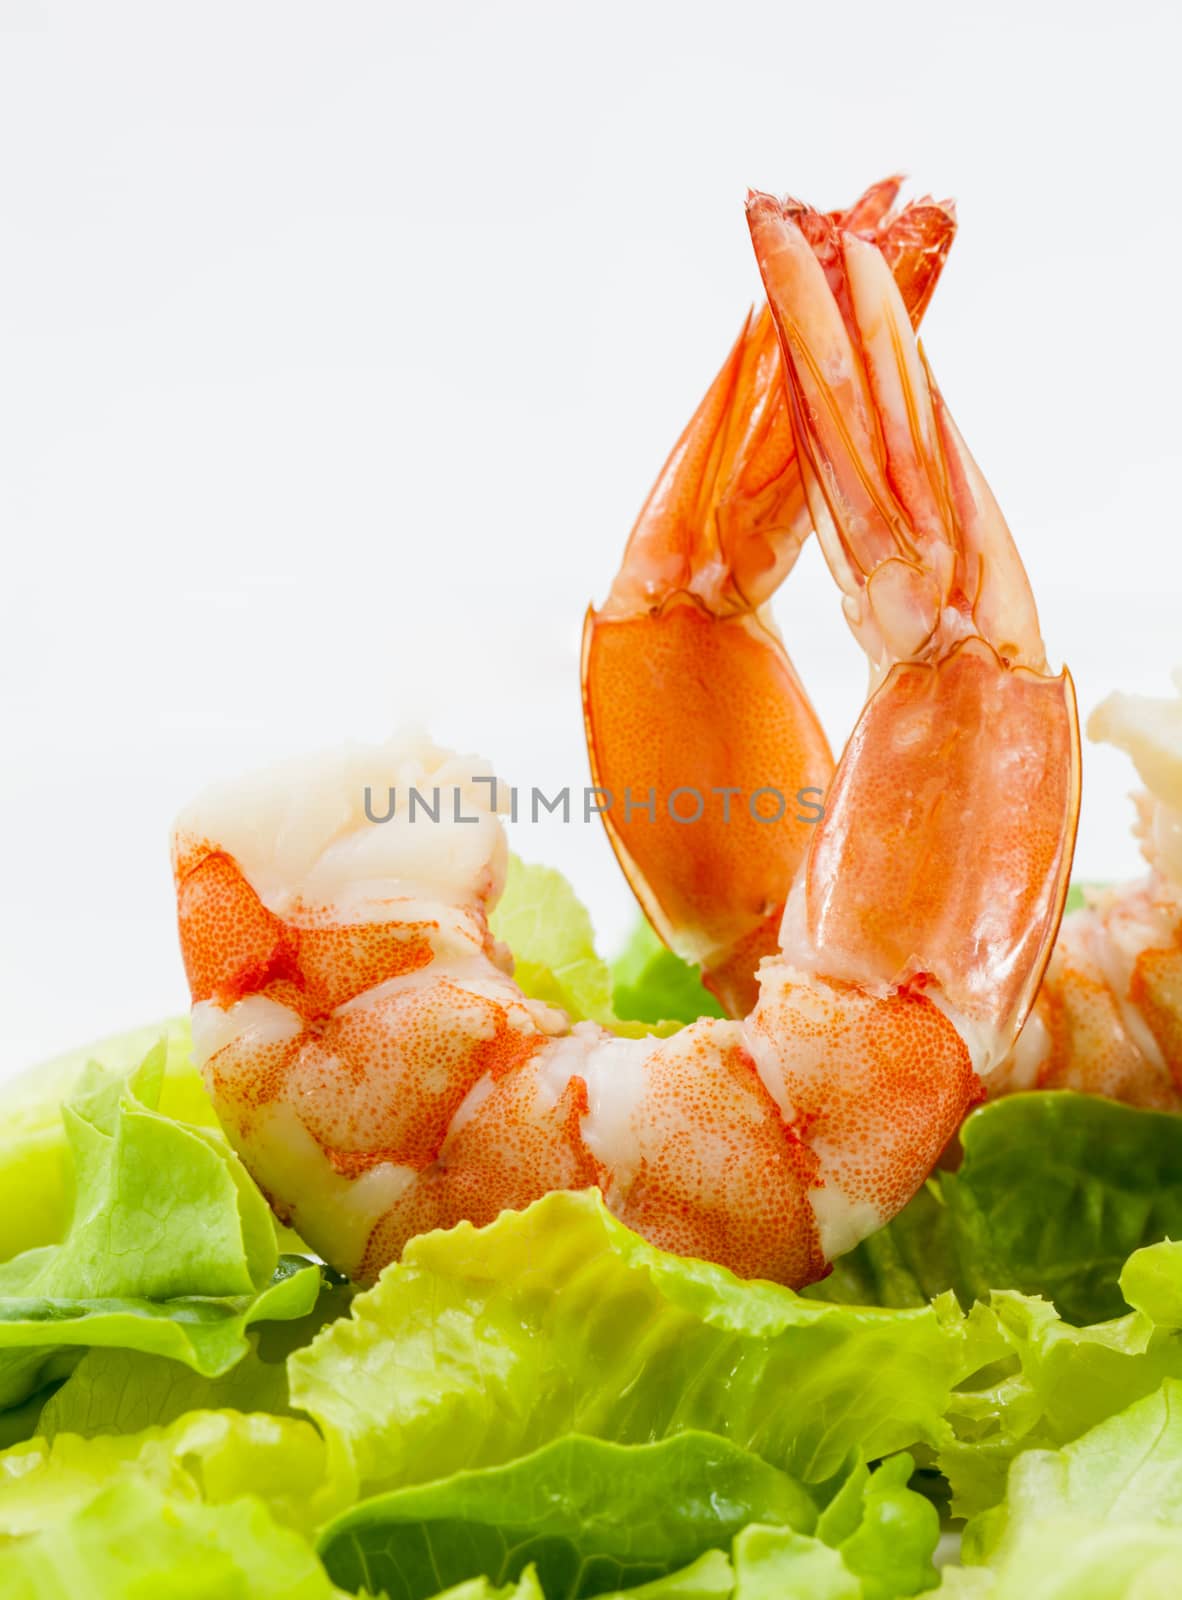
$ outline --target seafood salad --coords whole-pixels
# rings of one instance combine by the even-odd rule
[[[318,754],[199,795],[174,823],[171,860],[190,1013],[31,1071],[0,1100],[0,1596],[389,1596],[393,1600],[891,1599],[929,1592],[991,1600],[1173,1596],[1182,1591],[1182,1141],[1182,676],[1158,700],[1115,692],[1086,716],[1085,733],[1127,751],[1142,786],[1130,814],[1148,869],[1134,885],[1071,887],[1082,751],[1072,675],[1043,633],[1020,552],[1039,532],[1008,523],[952,417],[917,335],[958,228],[951,202],[910,200],[890,177],[838,212],[751,192],[744,217],[764,291],[644,502],[604,601],[584,618],[580,692],[594,794],[725,799],[694,829],[672,805],[595,806],[639,907],[636,935],[612,963],[597,950],[589,916],[557,869],[512,856],[499,769],[415,733]],[[834,627],[848,626],[868,663],[868,695],[852,728],[824,730],[770,605],[814,533],[830,579]],[[801,803],[770,816],[755,803],[766,775]]]

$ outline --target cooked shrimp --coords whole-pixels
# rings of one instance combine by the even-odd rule
[[[990,1094],[1033,1088],[1066,1088],[1113,1098],[1135,1105],[1182,1111],[1182,670],[1174,675],[1179,694],[1167,700],[1114,693],[1092,714],[1087,728],[1091,737],[1117,745],[1131,755],[1146,791],[1139,795],[1137,829],[1150,870],[1143,880],[1115,889],[1088,891],[1088,906],[1065,916],[1040,994],[1012,1052],[989,1085]]]
[[[1047,674],[1032,601],[1004,523],[930,383],[897,285],[877,248],[818,216],[757,195],[748,209],[752,235],[778,330],[810,512],[877,682],[839,762],[826,813],[788,903],[780,950],[761,965],[758,1000],[744,1020],[701,1019],[670,1038],[625,1039],[525,998],[487,924],[502,883],[506,848],[486,771],[414,739],[330,757],[204,799],[179,820],[174,845],[181,942],[193,995],[194,1050],[227,1133],[278,1212],[337,1267],[368,1281],[418,1232],[468,1219],[482,1224],[553,1189],[596,1185],[617,1217],[659,1246],[723,1263],[737,1273],[801,1285],[906,1203],[981,1090],[978,1076],[1009,1049],[1043,972],[1065,896],[1078,799],[1078,739],[1070,678]],[[366,785],[396,801],[390,822],[367,821]],[[436,823],[410,813],[410,786],[435,798]],[[1016,770],[1029,784],[1026,806],[1012,806]]]
[[[601,814],[616,855],[650,921],[664,942],[703,971],[704,980],[731,1015],[744,1016],[756,1000],[755,970],[762,956],[775,952],[784,903],[834,768],[827,740],[767,608],[811,530],[788,411],[777,334],[767,307],[746,319],[736,344],[671,454],[638,518],[605,606],[588,612],[584,629],[583,688],[587,740],[594,779],[614,800]],[[892,177],[870,188],[839,221],[846,230],[875,240],[888,259],[916,326],[936,284],[956,228],[952,206],[923,199],[893,213],[902,180]],[[698,820],[684,824],[694,793],[706,798]],[[769,823],[777,792],[785,798],[784,816]]]

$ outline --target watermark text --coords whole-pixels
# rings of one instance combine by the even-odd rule
[[[606,814],[628,826],[665,820],[683,827],[703,823],[728,825],[746,819],[769,826],[780,823],[817,824],[824,818],[824,788],[808,785],[788,793],[772,783],[756,787],[678,785],[664,793],[625,787],[621,796],[598,785],[565,786],[550,794],[541,788],[505,784],[491,776],[473,776],[468,786],[388,787],[384,792],[367,785],[364,791],[364,815],[369,822],[382,825],[395,821],[476,825],[492,810],[514,822],[525,820],[536,823],[549,818],[585,824]],[[473,796],[482,788],[488,789],[487,805],[480,807]]]

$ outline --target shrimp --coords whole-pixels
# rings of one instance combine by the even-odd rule
[[[584,659],[585,722],[595,779],[618,795],[671,768],[721,776],[776,773],[787,791],[812,776],[822,788],[833,766],[810,704],[761,603],[784,580],[811,528],[782,386],[778,344],[770,363],[760,345],[772,326],[766,307],[743,334],[667,464],[634,530],[607,606],[588,613]],[[1042,990],[1013,1050],[988,1079],[990,1097],[1033,1088],[1067,1088],[1153,1108],[1182,1110],[1182,844],[1182,783],[1164,774],[1182,759],[1182,716],[1172,704],[1113,696],[1089,722],[1091,736],[1121,745],[1134,755],[1148,792],[1139,797],[1139,830],[1151,871],[1145,880],[1116,889],[1088,890],[1089,905],[1065,917]],[[806,847],[808,829],[754,827],[740,809],[725,829],[638,826],[602,812],[614,848],[651,922],[669,946],[703,967],[704,981],[733,1015],[749,1010],[758,962],[778,937],[785,896]],[[918,202],[891,217],[900,182],[890,178],[867,192],[838,224],[875,240],[890,260],[916,327],[929,300],[956,229],[951,203]],[[628,695],[619,692],[632,650],[635,670],[663,678],[643,721],[626,715]],[[773,475],[781,497],[764,510],[758,498]],[[669,640],[671,616],[694,645]],[[719,451],[733,449],[737,465],[719,468]],[[711,676],[692,671],[694,652]],[[753,559],[763,563],[753,576],[742,570]],[[749,650],[756,628],[762,649]],[[761,475],[751,463],[771,463]]]
[[[1088,724],[1089,736],[1121,747],[1132,757],[1145,789],[1137,798],[1137,831],[1150,869],[1146,878],[1119,888],[1087,891],[1089,904],[1065,917],[1039,996],[1014,1048],[989,1085],[991,1095],[1026,1089],[1073,1089],[1155,1109],[1182,1110],[1182,673],[1173,678],[1179,694],[1167,700],[1114,693],[1093,712]]]
[[[899,1209],[922,1182],[981,1088],[980,1075],[1009,1050],[1043,973],[1065,897],[1078,806],[1079,750],[1071,677],[1048,673],[1031,597],[1003,520],[951,423],[919,354],[903,297],[879,249],[816,213],[754,195],[747,218],[782,346],[789,407],[811,519],[874,673],[871,692],[835,770],[828,807],[789,896],[778,950],[761,964],[757,999],[743,1019],[702,1018],[670,1037],[624,1038],[529,999],[512,978],[512,955],[491,936],[488,917],[504,882],[506,848],[491,771],[413,737],[323,758],[208,795],[178,819],[173,842],[180,940],[193,999],[194,1054],[229,1138],[281,1217],[338,1268],[368,1283],[414,1234],[466,1220],[481,1225],[554,1189],[597,1187],[617,1218],[659,1247],[721,1263],[737,1274],[802,1286]],[[367,788],[391,799],[377,826]],[[1024,808],[1012,803],[1015,772],[1029,784]],[[431,816],[415,813],[411,789],[435,801]]]
[[[605,606],[586,613],[582,668],[585,726],[594,782],[613,800],[600,814],[622,868],[655,930],[667,945],[702,970],[704,982],[731,1015],[744,1016],[756,1000],[755,970],[762,956],[774,952],[786,894],[809,843],[818,802],[833,774],[833,760],[824,732],[767,609],[767,601],[789,573],[811,528],[788,412],[777,333],[767,307],[747,317],[732,350],[671,454],[639,515]],[[951,204],[924,199],[893,212],[902,181],[894,176],[871,187],[839,221],[846,230],[876,241],[892,268],[917,326],[941,272],[957,226]],[[761,788],[773,809],[777,793],[793,797],[778,822],[751,808]],[[684,824],[695,794],[711,799],[691,827]]]

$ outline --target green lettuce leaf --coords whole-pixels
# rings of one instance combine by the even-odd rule
[[[938,1515],[932,1505],[906,1487],[914,1463],[908,1455],[893,1458],[871,1475],[862,1467],[847,1479],[837,1497],[821,1515],[814,1535],[785,1526],[751,1525],[736,1537],[732,1546],[734,1600],[893,1600],[932,1589],[938,1581],[931,1559],[939,1537]]]
[[[188,1413],[166,1426],[155,1426],[129,1434],[110,1434],[89,1438],[61,1432],[50,1440],[39,1436],[0,1452],[0,1539],[23,1536],[53,1527],[86,1505],[114,1478],[148,1479],[171,1496],[222,1505],[251,1493],[263,1497],[275,1519],[306,1531],[337,1512],[352,1497],[352,1482],[344,1465],[311,1422],[294,1418],[226,1410]]]
[[[121,1075],[131,1071],[163,1040],[165,1060],[158,1111],[201,1126],[215,1126],[213,1110],[189,1058],[191,1045],[188,1018],[171,1020],[113,1037],[38,1066],[0,1087],[0,1262],[33,1247],[60,1242],[67,1230],[74,1201],[73,1165],[61,1107],[90,1062],[96,1062]]]
[[[502,1586],[495,1585],[486,1577],[467,1580],[440,1592],[436,1600],[545,1600],[533,1566],[525,1569],[518,1581]],[[722,1594],[730,1595],[730,1568],[727,1562],[727,1587]]]
[[[693,1563],[666,1576],[628,1589],[599,1594],[598,1600],[866,1600],[878,1591],[866,1588],[845,1563],[840,1553],[819,1539],[781,1526],[751,1525],[734,1539],[731,1559],[721,1550],[710,1550]],[[517,1582],[498,1587],[486,1577],[470,1579],[443,1592],[434,1600],[551,1600],[542,1592],[534,1566],[527,1566]]]
[[[497,1585],[527,1581],[532,1570],[548,1600],[612,1594],[792,1596],[842,1595],[857,1600],[895,1600],[933,1587],[937,1581],[931,1558],[940,1532],[935,1509],[907,1487],[913,1461],[897,1456],[873,1474],[858,1465],[822,1511],[796,1481],[716,1435],[686,1431],[656,1444],[627,1446],[571,1435],[507,1466],[458,1473],[447,1479],[374,1497],[347,1511],[323,1531],[317,1545],[330,1575],[344,1588],[380,1590],[407,1600],[427,1600],[439,1583],[484,1585],[472,1594],[495,1594]]]
[[[625,1590],[602,1595],[599,1600],[644,1600],[729,1600],[734,1592],[734,1573],[730,1561],[722,1551],[712,1550],[687,1567],[665,1577]],[[519,1579],[503,1586],[496,1585],[486,1577],[469,1579],[444,1591],[435,1600],[545,1600],[534,1565],[525,1568]]]
[[[249,1352],[248,1330],[259,1321],[303,1317],[314,1307],[320,1284],[320,1268],[300,1258],[282,1257],[270,1284],[257,1293],[235,1296],[180,1296],[160,1301],[132,1298],[52,1298],[14,1293],[0,1295],[0,1408],[15,1407],[48,1383],[64,1377],[74,1366],[73,1353],[86,1346],[112,1346],[142,1351],[183,1363],[208,1377],[224,1373]]]
[[[597,952],[589,913],[563,875],[556,870],[511,857],[504,892],[490,919],[491,932],[510,947],[514,956],[514,976],[527,996],[562,1009],[574,1020],[591,1020],[629,1037],[653,1032],[666,1036],[679,1030],[683,1019],[666,1021],[645,1013],[645,1021],[628,1020],[613,1004],[613,973]]]
[[[1135,1310],[1125,1317],[1079,1329],[1063,1321],[1048,1302],[1011,1293],[998,1293],[972,1313],[983,1345],[992,1333],[1006,1353],[956,1393],[947,1409],[952,1435],[939,1450],[939,1464],[952,1486],[954,1513],[971,1517],[1000,1501],[1011,1461],[1025,1450],[1063,1446],[1155,1390],[1168,1378],[1182,1378],[1182,1244],[1164,1241],[1134,1253],[1120,1276],[1121,1292]]]
[[[879,1306],[899,1308],[923,1306],[940,1294],[951,1291],[967,1309],[974,1297],[966,1289],[967,1272],[962,1259],[962,1242],[955,1217],[944,1198],[941,1176],[929,1180],[891,1222],[834,1262],[829,1276],[801,1291],[806,1298],[831,1304]]]
[[[47,1374],[41,1387],[34,1389],[24,1400],[0,1412],[0,1450],[32,1437],[39,1425],[39,1420],[46,1405],[53,1395],[63,1374],[68,1372],[73,1358],[73,1352],[67,1352],[60,1372]]]
[[[856,1593],[868,1600],[889,1600],[895,1596],[910,1596],[936,1585],[932,1559],[940,1534],[940,1518],[933,1504],[908,1486],[915,1466],[912,1457],[905,1453],[892,1457],[871,1473],[864,1464],[855,1465],[819,1518],[816,1537],[841,1554],[843,1566],[858,1582]],[[736,1564],[741,1580],[744,1566],[736,1548]],[[814,1591],[802,1588],[801,1593],[811,1595]]]
[[[1118,1284],[1123,1263],[1139,1246],[1182,1234],[1182,1116],[1127,1107],[1094,1097],[1046,1091],[1006,1097],[976,1110],[962,1127],[963,1162],[956,1172],[939,1172],[894,1221],[837,1263],[831,1277],[808,1292],[815,1297],[846,1303],[915,1305],[951,1288],[965,1306],[1002,1288],[1049,1298],[1067,1320],[1083,1324],[1116,1317],[1127,1308]]]
[[[1064,914],[1083,908],[1089,903],[1089,896],[1093,893],[1099,893],[1112,885],[1092,882],[1075,882],[1070,885],[1064,908]]]
[[[720,1550],[710,1550],[688,1566],[666,1576],[624,1591],[616,1591],[604,1600],[622,1600],[625,1594],[632,1600],[723,1600],[734,1592],[734,1575],[732,1566],[726,1555]]]
[[[989,1358],[953,1302],[898,1312],[817,1304],[769,1283],[742,1283],[723,1269],[654,1249],[611,1217],[597,1192],[550,1194],[523,1213],[507,1213],[480,1231],[466,1224],[414,1239],[373,1289],[354,1300],[353,1311],[288,1360],[293,1402],[344,1442],[366,1494],[503,1462],[571,1432],[628,1443],[654,1441],[688,1428],[718,1433],[811,1484],[829,1478],[844,1466],[852,1449],[871,1460],[922,1441],[937,1445],[947,1432],[943,1418],[953,1386]]]
[[[321,1271],[298,1257],[279,1258],[270,1209],[224,1140],[205,1127],[182,1122],[160,1111],[168,1067],[166,1049],[158,1044],[128,1078],[114,1078],[95,1065],[83,1069],[62,1111],[74,1174],[73,1218],[61,1243],[29,1249],[0,1265],[0,1410],[17,1406],[73,1364],[62,1352],[94,1346],[135,1349],[183,1362],[208,1377],[222,1373],[249,1351],[245,1330],[256,1321],[302,1317],[312,1310],[321,1288]]]
[[[0,1546],[0,1591],[7,1600],[149,1600],[330,1600],[337,1593],[308,1544],[294,1532],[279,1525],[260,1501],[248,1497],[221,1506],[172,1497],[146,1478],[118,1478],[77,1511],[50,1527]]]
[[[964,1560],[989,1566],[988,1577],[970,1572],[947,1583],[949,1593],[974,1593],[995,1600],[1144,1600],[1177,1596],[1182,1568],[1182,1384],[1168,1379],[1161,1387],[1057,1451],[1033,1450],[1019,1456],[1011,1469],[1004,1503],[969,1523],[964,1539]]]
[[[52,1296],[165,1299],[178,1294],[218,1296],[248,1294],[262,1287],[276,1271],[278,1251],[268,1205],[228,1146],[205,1129],[178,1121],[159,1112],[166,1057],[159,1044],[127,1078],[114,1077],[95,1065],[85,1069],[62,1110],[75,1170],[75,1202],[69,1231],[60,1245],[23,1255],[0,1267],[0,1294],[11,1285]]]
[[[614,1021],[611,972],[597,953],[590,915],[560,871],[545,866],[527,864],[511,856],[504,892],[490,919],[491,932],[514,952],[516,978],[528,996],[558,1007],[578,1020],[593,1020],[609,1025]]]
[[[860,1600],[866,1591],[838,1552],[819,1539],[782,1527],[752,1526],[737,1538],[734,1546],[735,1598],[745,1600]]]
[[[637,924],[624,949],[611,966],[612,999],[617,1016],[655,1024],[668,1018],[681,1023],[690,1023],[703,1016],[723,1017],[725,1013],[712,994],[703,987],[699,972],[663,945],[647,921],[642,919]]]
[[[710,1548],[724,1548],[749,1523],[758,1519],[812,1531],[818,1518],[812,1499],[790,1477],[716,1435],[688,1432],[652,1445],[626,1446],[571,1434],[509,1465],[457,1474],[444,1480],[375,1497],[347,1511],[323,1532],[317,1545],[328,1572],[342,1588],[393,1592],[410,1600],[427,1600],[440,1588],[483,1574],[497,1584],[518,1580],[527,1564],[535,1566],[547,1600],[573,1600],[654,1580],[688,1564]]]
[[[151,1426],[164,1426],[193,1411],[227,1410],[292,1415],[285,1362],[267,1362],[258,1355],[252,1334],[247,1352],[225,1373],[208,1377],[175,1360],[123,1348],[97,1347],[86,1350],[63,1383],[43,1405],[35,1421],[38,1437],[49,1441],[60,1435],[96,1436],[133,1434]]]
[[[309,1313],[282,1321],[254,1321],[248,1336],[250,1348],[228,1371],[210,1377],[177,1361],[138,1350],[98,1346],[86,1350],[48,1402],[42,1395],[32,1421],[41,1437],[52,1439],[58,1432],[92,1436],[107,1433],[133,1433],[153,1425],[162,1426],[191,1411],[230,1409],[292,1415],[285,1358],[348,1309],[354,1291],[346,1281],[324,1271],[320,1297]],[[27,1437],[34,1427],[28,1426],[17,1437]]]

